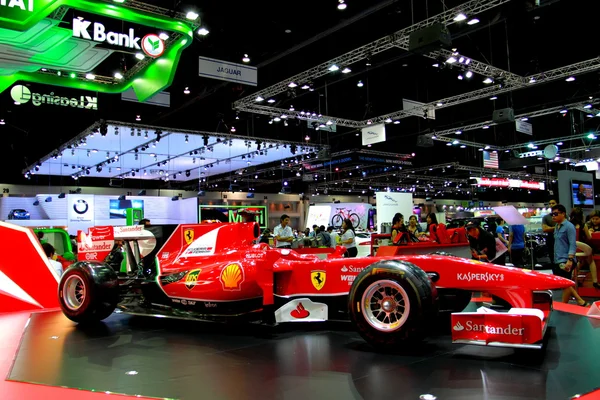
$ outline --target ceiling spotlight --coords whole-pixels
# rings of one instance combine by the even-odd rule
[[[345,10],[347,7],[347,5],[344,0],[339,0],[339,3],[337,7],[340,10]]]
[[[305,136],[305,141],[310,141],[310,136],[308,135]]]
[[[273,104],[271,103],[275,103],[275,100],[274,99],[271,99],[267,100],[267,102]]]
[[[118,3],[123,3],[126,1],[124,0],[113,0],[113,2]]]
[[[392,119],[391,118],[387,118],[385,121],[385,123],[392,123]]]
[[[523,117],[522,119],[521,117],[521,121],[528,121],[528,117]]]
[[[571,82],[575,81],[575,77],[571,76],[570,78],[569,76],[566,80],[567,82]]]
[[[446,63],[451,64],[456,63],[457,61],[457,59],[453,56],[449,57],[446,61]]]
[[[169,35],[163,32],[159,34],[159,38],[164,41],[168,40],[169,39]]]
[[[483,82],[483,83],[488,84],[494,83],[493,82],[493,80],[491,78],[487,77]]]
[[[261,102],[264,101],[264,98],[260,96],[256,96],[258,97],[254,100],[257,102]]]
[[[363,87],[364,85],[362,81],[363,80],[359,80],[357,84],[358,87]]]
[[[186,94],[190,94],[190,92],[189,87],[185,87],[184,92],[183,90],[184,94],[188,95]]]
[[[455,22],[458,22],[463,21],[467,19],[467,16],[465,14],[461,13],[459,13],[454,19]]]
[[[141,121],[141,116],[140,115],[136,115],[136,121]]]
[[[346,74],[351,72],[351,69],[347,67],[343,69],[342,72],[342,73]]]
[[[331,66],[328,69],[329,71],[334,72],[339,70],[340,68],[336,65],[335,64]]]
[[[0,125],[5,125],[5,120],[4,119],[0,119]]]
[[[490,97],[490,100],[496,100],[499,98],[497,96],[494,96]]]
[[[142,60],[146,57],[141,53],[136,53],[135,56],[137,59]]]
[[[394,124],[400,124],[400,122],[401,121],[398,120],[394,121]]]
[[[480,22],[480,20],[476,18],[472,18],[474,19],[469,20],[467,24],[470,25],[474,25]]]
[[[89,74],[86,74],[86,79],[93,80],[95,79],[95,75],[91,73],[87,73]]]
[[[298,85],[294,82],[290,82],[288,85],[288,87],[293,88],[297,87]]]
[[[311,87],[307,84],[304,84],[301,88],[301,89],[306,90],[307,90]]]
[[[460,75],[458,75],[458,79],[461,80],[465,79],[464,78],[462,74]]]
[[[532,83],[530,84],[536,83],[536,79],[532,77],[531,79],[530,77],[529,83]]]
[[[193,21],[194,20],[196,20],[199,16],[200,15],[192,11],[190,11],[186,14],[186,18]]]
[[[114,75],[115,79],[119,79],[117,80],[123,79],[123,75],[121,73],[117,72]]]
[[[197,32],[197,34],[201,36],[205,36],[209,34],[209,31],[205,28],[201,27],[203,28],[200,28]]]
[[[472,78],[473,74],[473,72],[471,71],[467,71],[465,75],[465,77],[469,79]]]
[[[250,62],[250,58],[249,58],[248,54],[244,54],[244,58],[243,56],[242,60],[244,63],[248,63]]]

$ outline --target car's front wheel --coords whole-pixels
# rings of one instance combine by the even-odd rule
[[[68,269],[62,276],[59,285],[59,303],[65,316],[75,322],[80,323],[85,323],[101,321],[112,314],[119,300],[118,278],[111,268],[101,264],[93,265],[89,263],[76,263]]]
[[[421,269],[410,263],[399,261],[381,261],[373,264],[360,273],[355,280],[349,295],[349,304],[350,318],[360,335],[370,344],[376,348],[384,350],[393,348],[399,344],[410,340],[424,337],[424,330],[428,318],[432,318],[435,312],[436,298],[430,279]]]

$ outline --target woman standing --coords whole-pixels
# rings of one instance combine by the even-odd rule
[[[347,250],[344,256],[347,257],[356,257],[358,252],[356,245],[355,236],[355,232],[352,223],[350,219],[344,219],[342,225],[342,229],[343,233],[341,238],[341,242],[343,246],[345,246]]]

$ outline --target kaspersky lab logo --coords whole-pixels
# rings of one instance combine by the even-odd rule
[[[32,93],[28,87],[21,85],[15,85],[11,90],[11,96],[15,103],[21,104],[25,104],[31,101],[34,106],[39,106],[43,104],[67,107],[71,107],[92,110],[98,110],[98,101],[97,97],[87,96],[81,96],[78,98],[71,98],[58,96],[51,92],[48,94]]]
[[[80,18],[73,18],[73,36],[79,38],[95,41],[101,43],[107,42],[108,44],[136,50],[143,50],[146,55],[153,58],[161,57],[165,50],[165,46],[164,42],[158,35],[152,34],[147,35],[142,39],[136,36],[133,28],[130,28],[127,34],[107,31],[105,26],[101,23],[88,21]]]

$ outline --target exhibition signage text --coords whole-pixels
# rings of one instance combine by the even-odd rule
[[[67,97],[55,95],[53,91],[48,94],[32,93],[28,87],[21,85],[16,85],[11,90],[11,96],[15,103],[21,104],[25,104],[30,101],[35,106],[39,106],[43,104],[49,105],[78,108],[90,110],[98,110],[98,100],[96,96],[91,96]]]
[[[257,86],[257,68],[239,64],[203,57],[199,57],[199,76],[215,79],[240,83],[253,86]]]

